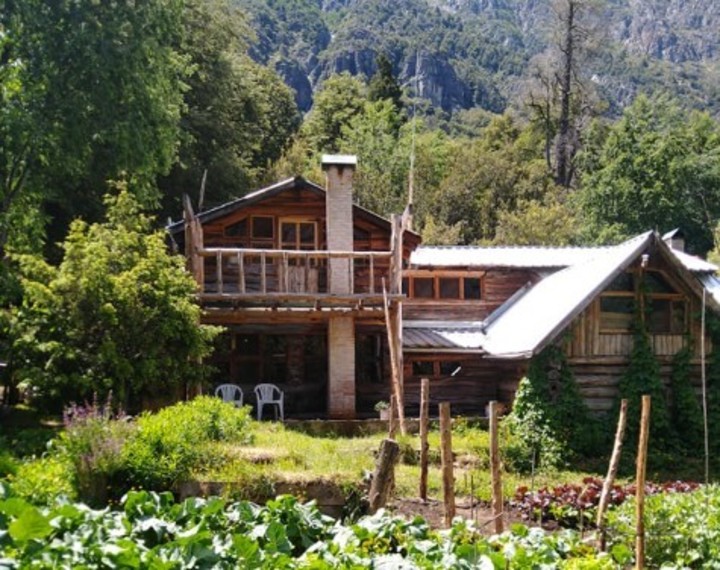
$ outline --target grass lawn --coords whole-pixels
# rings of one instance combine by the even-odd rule
[[[374,468],[374,455],[385,435],[380,434],[357,437],[316,437],[286,428],[281,424],[262,422],[253,424],[255,435],[252,445],[240,447],[227,445],[222,448],[223,461],[216,466],[197,475],[199,480],[234,483],[233,487],[243,489],[240,494],[249,497],[277,481],[301,483],[316,480],[330,481],[342,486],[359,484]],[[470,495],[472,486],[475,497],[485,501],[490,499],[489,440],[487,431],[479,428],[462,427],[453,437],[453,451],[456,457],[455,486],[457,495]],[[396,496],[417,497],[420,470],[418,464],[419,436],[407,436],[398,438],[401,448],[401,459],[396,471]],[[600,470],[579,469],[538,473],[534,475],[503,472],[504,495],[509,498],[521,484],[530,487],[581,481],[583,477],[602,475]],[[430,451],[430,467],[428,477],[429,494],[437,498],[441,497],[440,448],[440,434],[432,430],[429,435]]]

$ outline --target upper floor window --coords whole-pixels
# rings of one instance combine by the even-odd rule
[[[449,274],[434,275],[429,273],[424,274],[411,274],[403,279],[403,291],[410,299],[431,299],[447,301],[458,300],[482,300],[482,279],[481,275]]]
[[[648,330],[655,334],[684,334],[688,331],[687,308],[686,299],[660,270],[648,270],[643,273],[643,284],[645,292],[645,317]],[[636,310],[636,273],[628,271],[618,276],[602,294],[599,300],[599,311],[600,333],[626,333],[632,331]]]

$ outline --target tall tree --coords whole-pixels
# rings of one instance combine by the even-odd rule
[[[0,74],[3,80],[0,114],[0,132],[4,136],[0,152],[0,237],[0,250],[5,247],[11,210],[21,193],[36,191],[54,217],[65,221],[79,214],[99,216],[106,181],[124,176],[140,198],[147,204],[158,200],[154,181],[157,174],[167,172],[175,158],[186,61],[175,51],[182,34],[182,0],[155,0],[113,3],[67,0],[48,2],[37,0],[7,0],[0,12]]]
[[[383,52],[376,57],[377,70],[370,80],[368,87],[368,98],[372,101],[378,101],[386,99],[390,100],[398,113],[402,110],[403,106],[402,99],[402,90],[393,72],[392,63],[386,54]]]
[[[545,135],[545,159],[558,185],[569,188],[575,181],[575,157],[580,147],[580,131],[585,118],[592,112],[593,98],[591,84],[583,70],[587,64],[591,46],[599,32],[592,27],[600,5],[600,0],[554,0],[552,8],[555,19],[552,29],[552,39],[547,51],[535,59],[533,76],[528,95],[528,103],[533,113],[533,118]]]
[[[334,152],[338,151],[343,128],[347,126],[355,116],[363,110],[366,96],[366,88],[360,79],[353,77],[348,72],[332,76],[325,80],[315,98],[314,105],[301,129],[302,136],[308,141],[310,148],[316,152]]]
[[[186,0],[183,14],[184,40],[178,51],[191,62],[192,70],[186,81],[189,86],[183,97],[185,104],[181,119],[181,141],[178,160],[167,179],[162,180],[164,214],[174,216],[181,212],[181,195],[188,192],[196,193],[207,170],[207,188],[204,205],[212,206],[255,187],[268,163],[278,159],[286,145],[299,126],[300,118],[291,91],[272,70],[253,61],[247,54],[249,42],[253,34],[245,21],[241,11],[226,0]]]

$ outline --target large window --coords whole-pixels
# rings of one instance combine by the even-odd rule
[[[410,299],[426,299],[448,301],[462,300],[476,301],[482,299],[482,277],[478,274],[473,275],[461,274],[444,274],[436,275],[428,273],[411,274],[403,279],[403,291]]]
[[[650,332],[657,334],[685,334],[688,329],[686,300],[661,271],[647,270],[643,276],[643,286],[646,292],[645,299],[646,305],[645,309],[646,323]],[[599,301],[600,333],[631,333],[636,311],[636,285],[637,273],[626,272],[617,277],[601,296]]]
[[[412,375],[416,377],[433,379],[450,378],[457,376],[462,372],[462,365],[459,361],[430,359],[424,360],[412,360],[411,365]]]

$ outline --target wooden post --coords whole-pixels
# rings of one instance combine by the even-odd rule
[[[399,445],[394,440],[386,439],[381,442],[379,450],[378,457],[369,494],[369,510],[370,514],[375,513],[378,509],[383,508],[386,504],[394,482],[394,467],[399,458]]]
[[[223,260],[221,251],[218,251],[216,255],[216,280],[217,291],[220,295],[224,292],[223,277]]]
[[[444,514],[445,526],[450,527],[455,514],[454,480],[452,446],[450,404],[446,402],[439,403],[441,440],[441,455],[443,482]]]
[[[266,262],[266,255],[264,251],[261,254],[261,290],[262,294],[267,294],[267,285]]]
[[[504,529],[503,514],[503,497],[500,464],[499,442],[498,431],[498,413],[496,401],[491,401],[489,406],[490,410],[490,455],[492,486],[492,508],[494,520],[494,527],[497,534],[502,533]]]
[[[651,397],[648,395],[642,395],[642,406],[640,432],[636,468],[636,569],[641,570],[645,569],[645,541],[644,510],[647,454],[649,435],[649,428],[651,404]]]
[[[242,251],[238,250],[237,254],[238,276],[238,289],[239,293],[244,294],[245,292],[245,285],[244,262],[244,255]]]
[[[391,394],[390,401],[390,406],[388,412],[388,438],[394,440],[396,436],[397,430],[397,424],[396,407],[395,396]]]
[[[403,436],[406,435],[406,430],[404,418],[404,407],[402,393],[400,376],[402,371],[399,367],[399,361],[398,351],[402,349],[398,345],[398,339],[391,315],[385,282],[383,278],[383,302],[390,356],[393,393],[396,399],[395,403],[397,411],[397,415],[400,426],[400,432]]]
[[[428,431],[429,415],[429,378],[421,378],[421,385],[420,416],[419,420],[420,446],[420,471],[419,496],[423,501],[427,501],[428,456],[429,454]]]
[[[613,450],[606,477],[603,486],[598,506],[596,522],[600,537],[601,545],[601,549],[605,550],[605,520],[604,515],[610,498],[610,494],[615,481],[620,461],[627,416],[627,407],[628,403],[627,399],[622,399],[620,409]]]

